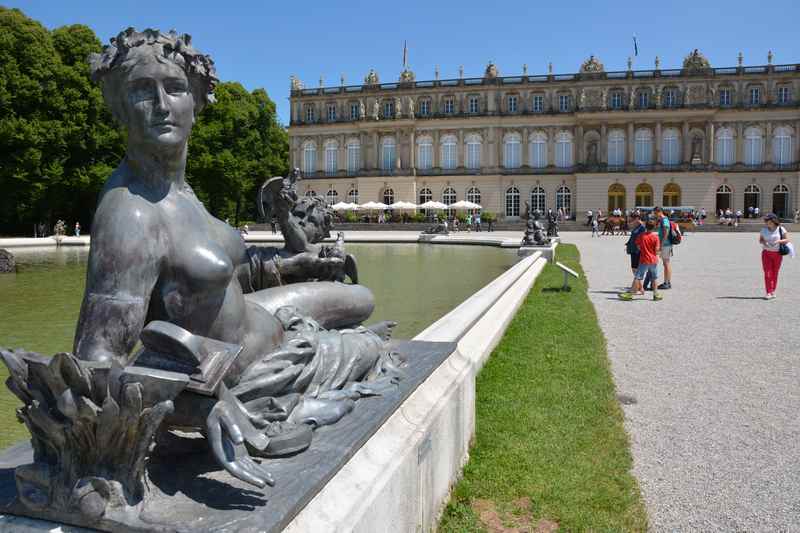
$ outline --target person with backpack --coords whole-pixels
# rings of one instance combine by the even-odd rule
[[[762,266],[764,273],[766,295],[765,299],[770,300],[775,298],[775,291],[777,287],[778,274],[781,266],[783,255],[790,254],[788,232],[782,226],[778,217],[773,213],[768,213],[764,218],[765,226],[761,231],[759,235],[759,242],[762,246]]]
[[[636,275],[640,262],[640,251],[637,242],[640,235],[646,231],[646,227],[642,222],[638,213],[635,213],[630,216],[630,223],[631,229],[630,236],[625,245],[626,247],[626,252],[630,257],[631,270],[634,276],[634,280],[631,286],[633,288],[636,281]],[[647,284],[647,279],[644,279],[645,285]],[[643,290],[640,294],[644,294]]]
[[[652,276],[653,282],[653,301],[659,301],[664,298],[658,292],[657,282],[658,256],[660,248],[660,241],[656,232],[656,221],[648,219],[645,226],[646,230],[640,233],[635,242],[636,245],[640,251],[639,265],[636,272],[633,284],[629,290],[618,295],[621,300],[629,301],[633,299],[633,295],[638,294],[643,294],[643,288],[642,283],[646,276]]]
[[[673,255],[673,244],[679,244],[682,237],[676,223],[670,221],[664,212],[661,207],[655,207],[655,212],[661,251],[661,255],[664,271],[664,282],[657,288],[664,290],[671,289],[671,277],[672,273],[671,258]]]

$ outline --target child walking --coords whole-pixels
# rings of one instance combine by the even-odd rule
[[[597,218],[592,218],[591,224],[592,230],[591,237],[595,237],[595,236],[599,237],[598,228],[598,222]]]
[[[660,241],[655,231],[656,225],[655,221],[648,219],[645,225],[646,231],[642,233],[637,237],[636,244],[638,246],[640,253],[639,265],[631,288],[627,291],[619,294],[620,299],[628,301],[632,300],[634,294],[641,294],[643,290],[643,281],[648,273],[652,276],[653,284],[653,301],[659,301],[664,298],[658,293],[657,278],[658,255],[660,252]]]

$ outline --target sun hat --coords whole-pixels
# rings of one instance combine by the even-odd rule
[[[780,221],[777,215],[773,213],[768,213],[763,217],[764,221],[772,221],[776,223],[776,224],[780,222]]]

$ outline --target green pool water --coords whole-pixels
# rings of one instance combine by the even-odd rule
[[[395,337],[411,338],[515,263],[516,257],[514,251],[491,247],[402,244],[350,244],[346,248],[357,257],[361,282],[375,292],[376,309],[370,321],[390,319],[398,322]],[[0,275],[0,346],[12,348],[20,347],[45,354],[70,351],[84,287],[88,248],[65,247],[58,249],[26,249],[14,250],[19,269],[17,274]],[[2,385],[7,374],[4,365],[0,365],[0,448],[25,435],[25,429],[13,422],[13,409],[18,403]]]

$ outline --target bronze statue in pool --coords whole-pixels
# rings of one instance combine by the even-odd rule
[[[35,452],[34,463],[16,470],[21,502],[33,508],[46,507],[110,516],[114,504],[123,515],[140,505],[146,491],[142,478],[146,451],[152,440],[172,427],[200,430],[208,440],[219,463],[234,476],[257,486],[274,483],[268,471],[250,456],[298,452],[309,445],[313,427],[333,423],[346,414],[360,396],[379,394],[401,377],[400,362],[387,346],[393,323],[359,326],[373,312],[373,296],[365,286],[342,283],[348,277],[357,282],[355,260],[344,252],[341,238],[332,246],[318,244],[329,233],[330,215],[321,199],[298,198],[294,188],[297,175],[269,180],[261,190],[261,207],[278,217],[286,243],[284,249],[247,247],[237,231],[208,212],[185,180],[188,140],[197,114],[212,100],[216,79],[213,61],[193,48],[189,35],[128,29],[90,59],[92,78],[101,84],[105,101],[127,133],[127,153],[105,184],[94,219],[85,291],[72,354],[59,354],[51,359],[27,352],[1,351],[10,372],[9,386],[26,404],[17,412],[30,429]]]

